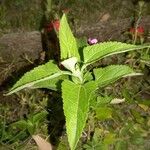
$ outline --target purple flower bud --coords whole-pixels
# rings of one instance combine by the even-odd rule
[[[98,40],[95,38],[89,38],[88,40],[88,44],[91,45],[98,43]]]

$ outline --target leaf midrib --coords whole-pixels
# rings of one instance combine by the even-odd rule
[[[70,75],[70,73],[68,72],[60,71],[62,72],[55,73],[51,75],[46,76],[46,77],[41,78],[37,80],[35,80],[31,82],[26,83],[20,86],[19,85],[11,90],[8,94],[5,95],[9,95],[20,90],[24,88],[33,86],[33,85],[38,83],[44,81],[51,79],[56,78],[59,76],[66,74],[66,75]]]

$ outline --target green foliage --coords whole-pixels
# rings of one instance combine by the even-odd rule
[[[46,4],[45,3],[46,7],[47,12],[51,12],[52,10],[52,0],[48,0],[45,2]]]
[[[91,101],[97,96],[95,92],[99,86],[103,87],[119,79],[124,76],[136,75],[132,69],[126,66],[120,65],[122,66],[116,65],[110,66],[103,68],[95,69],[90,71],[89,72],[87,66],[93,63],[98,60],[111,55],[142,48],[147,46],[137,46],[129,44],[118,42],[106,42],[98,44],[91,46],[86,46],[86,44],[77,44],[77,40],[75,39],[67,22],[66,16],[64,14],[60,23],[59,37],[61,52],[61,59],[63,60],[61,63],[67,71],[63,71],[59,69],[55,63],[51,61],[43,65],[36,68],[30,72],[25,74],[13,87],[8,94],[11,94],[25,88],[38,87],[43,88],[41,87],[52,89],[57,89],[55,84],[60,84],[61,90],[62,91],[63,107],[66,120],[66,127],[68,139],[71,150],[75,149],[80,138],[86,122]],[[96,115],[98,119],[104,119],[112,117],[112,112],[111,108],[107,107],[101,107],[99,108],[95,108]],[[107,149],[107,145],[113,139],[113,135],[109,135],[107,138],[111,140],[105,140],[102,146],[103,146]],[[28,124],[28,131],[32,133],[32,120]],[[49,85],[48,84],[44,85],[43,82],[45,82],[48,81]],[[63,79],[59,77],[63,75]]]
[[[98,68],[93,70],[95,76],[95,80],[96,80],[99,86],[99,87],[103,87],[108,85],[109,84],[114,82],[124,76],[127,75],[129,76],[129,74],[133,75],[132,74],[136,75],[133,70],[129,67],[124,65],[111,65],[109,66],[108,66],[104,68]]]
[[[88,99],[88,95],[85,87],[79,84],[79,85],[69,81],[64,81],[62,84],[62,97],[64,101],[63,100],[64,106],[64,111],[66,118],[66,126],[67,130],[68,138],[70,145],[71,149],[73,149],[75,148],[80,137],[82,132],[85,125],[85,118],[87,118],[88,108],[89,103]],[[67,92],[71,89],[74,92]]]
[[[82,38],[77,39],[76,37],[77,46],[79,50],[79,51],[83,49],[84,47],[88,46],[87,39],[86,37],[84,37]]]
[[[35,133],[37,129],[40,125],[42,120],[44,120],[46,117],[48,113],[46,111],[42,111],[34,115],[30,116],[29,117],[27,120],[20,120],[16,122],[11,125],[14,129],[14,127],[17,128],[18,128],[22,130],[27,130],[30,134],[31,135],[35,134]]]
[[[89,108],[89,100],[91,96],[91,91],[92,93],[95,89],[95,85],[94,82],[88,82],[86,85],[76,84],[70,81],[66,80],[62,83],[62,95],[64,106],[64,111],[66,118],[66,126],[67,130],[68,138],[70,145],[71,149],[75,149],[75,148],[83,130],[86,121]],[[73,92],[68,92],[70,90]]]
[[[9,32],[7,31],[10,30],[13,32],[15,30],[31,31],[38,30],[41,26],[41,22],[43,18],[44,13],[42,9],[41,4],[42,0],[37,1],[33,0],[28,1],[26,0],[6,0],[0,2],[0,28],[1,30],[2,28],[1,33]]]
[[[10,25],[9,24],[6,20],[5,18],[6,18],[7,11],[5,7],[1,5],[0,6],[0,27],[1,29],[8,28],[6,27]]]
[[[44,111],[44,105],[41,106],[40,103],[45,101],[45,98],[44,100],[39,102],[39,99],[41,99],[39,94],[42,94],[41,92],[39,93],[39,91],[35,90],[29,97],[29,93],[26,91],[25,93],[28,97],[24,97],[21,92],[20,94],[19,92],[18,97],[20,101],[18,104],[16,104],[16,102],[13,106],[11,102],[8,102],[11,103],[11,106],[7,102],[6,105],[0,105],[1,109],[0,110],[1,117],[0,115],[0,148],[3,149],[33,149],[37,146],[34,143],[30,144],[29,143],[30,139],[31,141],[31,134],[47,134],[47,129],[46,131],[47,126],[46,121],[45,121],[47,117],[47,111]],[[20,103],[22,103],[22,99],[25,101],[26,98],[29,103],[32,101],[33,102],[31,99],[35,99],[34,98],[35,95],[36,96],[35,98],[37,101],[32,105],[36,106],[32,111],[33,107],[30,103],[28,106],[28,108],[29,114],[22,116],[22,112],[24,113],[23,107],[26,107],[25,104],[19,104]],[[16,111],[18,107],[21,111],[17,112]],[[13,113],[15,113],[15,117],[14,115]],[[37,95],[34,94],[38,94],[38,97]],[[12,110],[13,108],[13,112]]]
[[[11,88],[9,93],[7,95],[11,94],[20,90],[28,87],[29,88],[39,87],[43,88],[54,89],[56,90],[57,86],[57,82],[60,81],[60,76],[66,73],[67,73],[60,70],[54,62],[55,61],[51,61],[43,65],[42,65],[33,69],[32,71],[26,73],[15,85]],[[50,79],[53,82],[49,82]],[[46,84],[44,83],[47,82]]]
[[[97,150],[101,150],[99,149],[105,150],[109,149],[109,145],[115,142],[116,141],[115,134],[111,133],[108,132],[106,135],[102,135],[104,134],[102,129],[98,128],[95,128],[95,131],[91,141],[89,141],[85,144],[83,146],[86,150],[90,150],[92,149]],[[102,138],[103,137],[105,138]]]
[[[138,46],[130,44],[123,43],[119,42],[105,42],[103,43],[97,44],[90,46],[85,47],[83,50],[84,59],[84,63],[87,65],[88,64],[94,63],[96,61],[105,57],[110,56],[116,54],[123,53],[129,51],[131,51],[144,48],[144,47],[148,47],[146,46]]]
[[[103,107],[96,108],[95,112],[96,110],[96,116],[99,120],[103,120],[107,119],[112,118],[112,109],[108,107],[104,106],[106,107],[103,106]]]
[[[77,45],[76,40],[73,35],[69,26],[67,22],[67,20],[65,16],[66,15],[64,15],[61,20],[59,35],[59,39],[61,51],[61,59],[66,59],[71,57],[75,57],[79,58],[79,55]]]

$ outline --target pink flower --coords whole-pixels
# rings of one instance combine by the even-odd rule
[[[91,45],[98,43],[98,40],[95,38],[89,38],[88,40],[88,44]]]

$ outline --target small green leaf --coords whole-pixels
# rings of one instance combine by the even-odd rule
[[[42,82],[53,79],[55,79],[60,76],[69,73],[67,72],[61,71],[54,62],[55,61],[49,61],[49,62],[43,65],[39,66],[35,68],[29,72],[25,73],[21,79],[11,88],[8,94],[5,95],[9,95],[13,93],[21,90],[25,88],[33,88],[37,86],[38,86],[42,87]],[[41,86],[40,84],[41,82]]]
[[[29,131],[30,135],[33,135],[36,129],[35,124],[34,124],[29,120],[27,120],[27,125],[28,133]]]
[[[96,116],[99,120],[103,120],[107,119],[112,118],[112,109],[108,107],[104,106],[102,107],[96,108],[95,112],[96,110]]]
[[[93,77],[92,72],[87,71],[84,75],[84,82],[88,82],[93,80]]]
[[[107,103],[111,103],[110,102],[113,98],[109,96],[103,96],[105,97],[98,96],[97,99],[97,105],[98,107],[104,105],[109,104]]]
[[[19,121],[12,123],[11,126],[14,127],[18,128],[22,130],[25,130],[27,127],[27,123],[28,125],[27,121],[23,120],[19,120]]]
[[[61,21],[60,22],[59,37],[60,46],[61,52],[61,59],[63,59],[63,60],[71,57],[75,57],[79,58],[78,50],[76,40],[72,33],[72,32],[67,21],[65,14],[62,17]]]
[[[60,139],[59,146],[58,144],[57,150],[69,150],[69,144],[66,136],[64,136]]]
[[[144,119],[139,112],[133,109],[132,111],[131,109],[131,113],[137,122],[142,124],[143,122],[144,124]]]
[[[119,140],[119,141],[115,143],[115,150],[127,150],[128,149],[128,145],[126,140]]]
[[[61,62],[62,65],[67,69],[72,72],[75,72],[76,68],[76,65],[78,61],[76,57],[72,57],[70,58],[69,58]]]
[[[115,134],[111,133],[110,133],[106,134],[106,135],[104,139],[103,143],[107,145],[112,144],[115,142],[116,138],[115,139]]]
[[[62,92],[63,104],[64,112],[66,119],[66,127],[68,138],[69,143],[71,150],[74,150],[80,137],[86,122],[88,112],[89,108],[89,101],[91,97],[91,94],[94,90],[96,86],[95,87],[95,82],[90,82],[84,85],[78,84],[76,84],[70,81],[66,80],[62,82]]]
[[[135,45],[129,44],[118,42],[102,42],[104,43],[97,44],[90,46],[88,46],[83,49],[84,61],[85,65],[86,65],[96,62],[96,61],[105,57],[108,56],[121,53],[129,51],[131,51],[144,48],[150,47],[150,46],[146,45],[137,46]]]
[[[47,111],[43,111],[41,112],[40,112],[34,115],[32,120],[34,124],[35,123],[38,122],[46,118],[46,117],[48,113]]]
[[[94,73],[96,82],[98,83],[99,87],[103,87],[109,84],[114,82],[124,76],[126,76],[134,73],[134,72],[129,66],[121,65],[110,65],[112,66],[108,66],[104,68],[102,68],[94,69]]]

